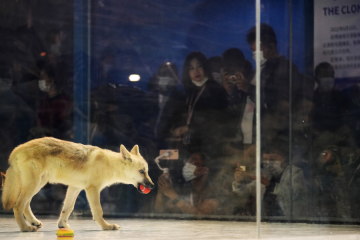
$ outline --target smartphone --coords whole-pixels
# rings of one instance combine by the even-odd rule
[[[162,159],[175,160],[179,159],[179,153],[178,149],[167,149],[165,150],[160,150],[159,155],[161,155],[168,151],[170,152],[170,156],[168,157],[163,157],[159,159]]]
[[[235,80],[236,76],[234,75],[232,75],[229,77],[230,81],[228,82],[235,85],[236,84]]]
[[[242,171],[246,171],[246,166],[239,166],[239,167]]]

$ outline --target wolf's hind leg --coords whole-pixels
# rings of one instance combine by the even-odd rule
[[[28,201],[25,207],[24,214],[26,218],[26,219],[31,225],[36,227],[38,228],[42,228],[43,226],[43,224],[36,218],[31,210],[30,204],[31,200],[30,198],[30,201]],[[42,187],[47,183],[47,180],[43,177],[42,177],[41,181],[37,188],[34,192],[34,195],[39,192]],[[32,195],[31,199],[33,197]]]
[[[121,228],[118,225],[114,224],[108,224],[103,218],[103,213],[100,202],[100,189],[99,189],[95,187],[90,187],[86,189],[86,194],[89,202],[93,217],[97,224],[101,226],[103,230],[117,230]]]
[[[27,204],[30,204],[32,197],[36,194],[38,189],[39,189],[40,183],[40,176],[32,172],[31,166],[28,171],[20,171],[21,173],[21,179],[22,184],[20,193],[16,203],[15,204],[13,209],[14,211],[15,218],[19,226],[21,231],[26,232],[33,232],[37,231],[38,228],[34,226],[28,226],[24,218],[25,210],[26,208],[26,214],[30,218],[31,218],[29,212],[28,213],[29,208],[27,208]]]
[[[66,196],[64,201],[64,205],[61,212],[58,222],[58,227],[61,228],[70,228],[70,226],[68,223],[68,219],[70,215],[74,208],[75,202],[78,195],[82,189],[77,188],[69,186],[67,190]]]

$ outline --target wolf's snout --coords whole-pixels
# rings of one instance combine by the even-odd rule
[[[142,184],[147,188],[151,189],[155,188],[155,186],[152,182],[148,181],[146,181]]]

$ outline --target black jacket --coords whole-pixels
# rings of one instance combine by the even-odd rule
[[[220,84],[210,78],[205,84],[205,88],[195,105],[192,117],[189,126],[190,140],[190,144],[186,147],[188,151],[192,152],[197,151],[201,151],[206,152],[210,155],[214,156],[220,154],[216,149],[220,150],[217,144],[223,139],[223,127],[225,123],[227,106],[226,91]],[[189,112],[189,105],[193,105],[194,102],[202,87],[198,87],[192,84],[186,89],[186,100],[184,103],[181,120],[178,126],[184,126],[188,123],[186,122]]]
[[[289,114],[290,92],[289,88],[290,84],[289,77],[289,72],[290,62],[283,56],[276,58],[268,59],[264,67],[261,72],[261,116],[262,136],[264,143],[271,141],[275,138],[281,138],[284,140],[288,140],[289,126]],[[297,109],[303,96],[302,85],[302,76],[299,72],[296,66],[292,64],[292,88],[291,92],[292,96],[292,105],[293,109]],[[255,86],[251,84],[248,93],[251,99],[256,103]]]
[[[178,120],[180,114],[183,109],[183,104],[185,100],[185,97],[183,93],[176,89],[174,89],[169,95],[165,104],[162,109],[159,107],[158,112],[155,129],[155,135],[159,142],[160,148],[169,148],[168,144],[166,143],[166,139],[170,138],[175,127],[176,127]]]

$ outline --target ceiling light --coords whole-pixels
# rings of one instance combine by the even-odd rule
[[[133,82],[139,81],[140,79],[140,75],[137,74],[133,74],[129,76],[129,80]]]

